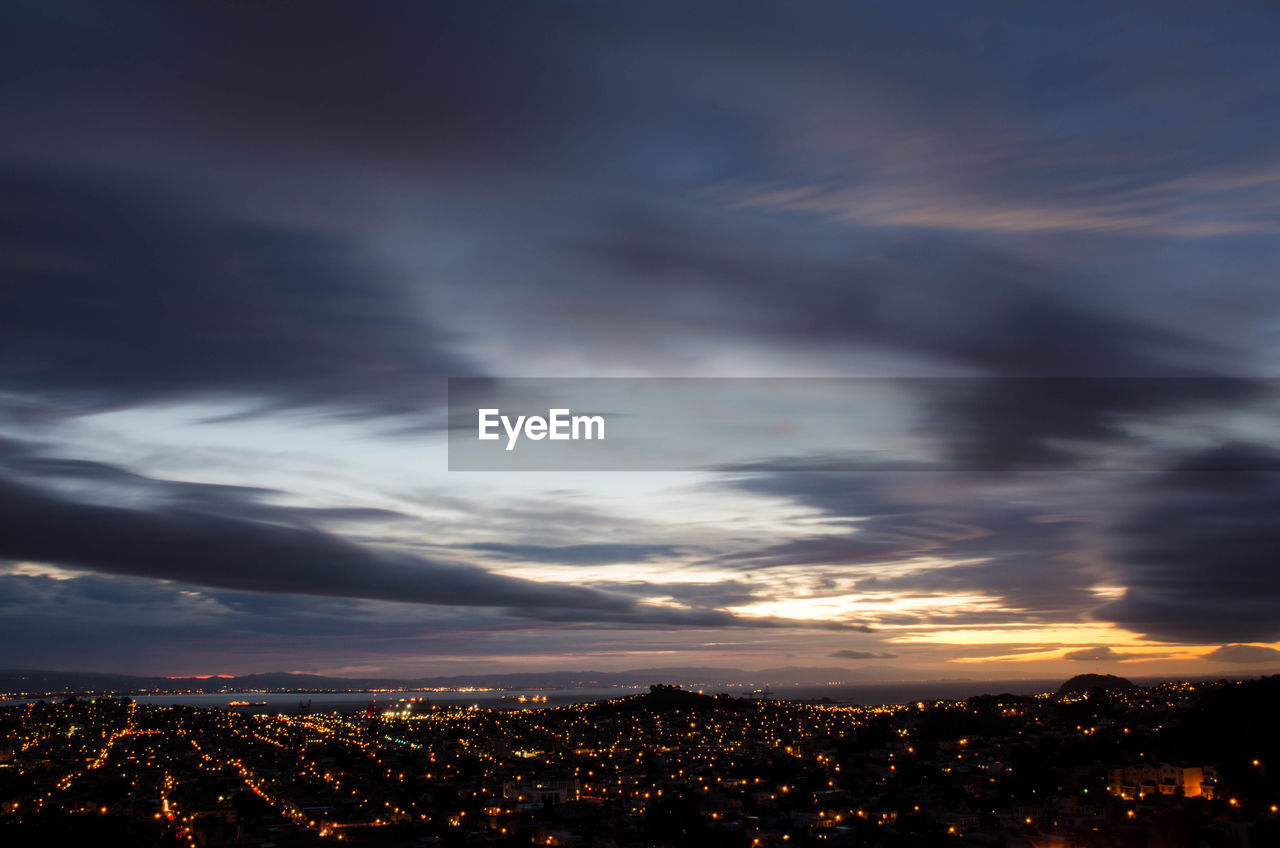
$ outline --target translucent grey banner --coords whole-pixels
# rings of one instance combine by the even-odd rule
[[[1193,470],[1218,471],[1280,470],[1280,386],[1275,379],[1196,377],[1146,378],[516,378],[454,378],[449,380],[449,468],[453,471],[616,471],[764,470],[845,471]]]

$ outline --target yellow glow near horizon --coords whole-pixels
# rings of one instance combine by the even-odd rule
[[[784,598],[757,602],[729,608],[730,612],[747,617],[772,617],[792,619],[800,621],[840,621],[859,618],[872,618],[887,613],[936,613],[954,610],[997,609],[998,599],[976,594],[923,595],[913,596],[881,593],[877,594],[853,594]]]
[[[1100,657],[1098,662],[1108,662],[1131,663],[1137,662],[1197,660],[1216,649],[1215,645],[1201,646],[1173,645],[1154,644],[1147,646],[1125,646],[1118,657]],[[1064,646],[1055,650],[1037,651],[989,656],[954,658],[951,662],[965,664],[972,664],[994,662],[1008,662],[1021,663],[1066,660],[1066,655],[1083,647],[1094,646]]]
[[[1043,625],[1001,625],[949,628],[944,625],[932,626],[926,632],[922,627],[886,628],[910,631],[891,637],[888,641],[901,644],[962,645],[1045,645],[1081,647],[1105,646],[1131,648],[1151,645],[1137,634],[1112,624],[1083,622],[1079,623],[1055,623]]]

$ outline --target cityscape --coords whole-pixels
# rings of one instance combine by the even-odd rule
[[[313,713],[305,695],[289,713],[259,713],[247,700],[230,709],[142,704],[129,696],[63,697],[11,703],[0,709],[0,838],[6,846],[91,844],[96,846],[531,845],[564,846],[1025,846],[1070,848],[1275,845],[1280,838],[1280,736],[1273,719],[1280,709],[1280,676],[1236,681],[1167,682],[1143,688],[1114,676],[1087,674],[1069,680],[1053,692],[870,706],[779,699],[764,691],[738,696],[657,684],[640,694],[555,707],[522,696],[505,708],[432,704],[429,699],[374,693],[367,708],[340,713]]]
[[[0,848],[313,848],[324,845],[627,848],[1279,848],[1280,802],[1280,1],[644,0],[205,0],[201,2],[10,0],[0,9]]]

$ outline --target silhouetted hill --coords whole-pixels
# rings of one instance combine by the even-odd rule
[[[663,685],[653,685],[649,692],[595,703],[588,707],[589,715],[597,717],[608,715],[627,715],[643,713],[658,714],[680,711],[704,713],[715,709],[740,710],[749,702],[745,699],[735,698],[726,694],[710,695],[683,689],[677,686]]]
[[[1163,743],[1176,756],[1223,764],[1223,778],[1237,785],[1248,785],[1266,777],[1251,764],[1255,761],[1269,763],[1280,761],[1280,726],[1275,719],[1280,713],[1280,675],[1273,675],[1236,686],[1224,681],[1204,686],[1205,693],[1179,724],[1169,730]]]
[[[1057,691],[1057,697],[1072,694],[1083,694],[1099,689],[1115,694],[1121,693],[1138,688],[1135,684],[1124,678],[1108,674],[1101,674],[1087,673],[1074,676],[1062,684]]]

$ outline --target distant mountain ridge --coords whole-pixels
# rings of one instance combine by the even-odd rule
[[[0,670],[0,692],[15,693],[188,691],[207,692],[254,690],[326,690],[476,688],[501,689],[569,689],[623,687],[642,687],[657,683],[676,683],[692,687],[788,685],[858,682],[862,675],[848,669],[829,667],[786,667],[751,671],[734,668],[696,667],[638,668],[619,672],[579,671],[524,672],[404,678],[347,678],[288,672],[262,673],[225,677],[197,677],[177,678],[100,673],[39,670]]]

